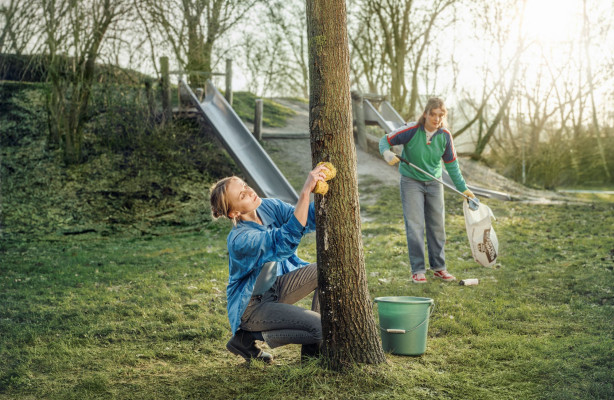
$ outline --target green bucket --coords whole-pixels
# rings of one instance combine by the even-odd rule
[[[405,296],[393,296],[389,297],[378,297],[374,299],[374,303],[378,303],[378,310],[382,343],[384,351],[395,354],[416,356],[424,354],[426,350],[426,346],[429,318],[434,308],[434,301],[430,298]]]

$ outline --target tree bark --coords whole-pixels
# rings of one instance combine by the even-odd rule
[[[331,369],[339,370],[355,363],[383,363],[385,359],[368,291],[360,226],[356,166],[356,153],[353,139],[349,71],[349,55],[345,0],[308,0],[306,8],[310,63],[310,124],[312,159],[314,165],[321,161],[331,161],[337,168],[337,177],[329,182],[330,188],[326,196],[316,195],[317,246],[320,296],[324,340],[322,351],[325,361]]]

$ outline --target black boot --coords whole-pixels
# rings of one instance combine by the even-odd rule
[[[321,343],[315,343],[311,344],[305,344],[301,346],[301,361],[306,362],[304,361],[309,361],[311,359],[317,358],[319,357],[321,353],[320,348],[321,350]]]
[[[254,359],[260,360],[268,363],[272,363],[274,357],[270,354],[265,352],[257,346],[252,336],[249,332],[239,329],[226,345],[227,349],[233,354],[241,356],[248,362]]]

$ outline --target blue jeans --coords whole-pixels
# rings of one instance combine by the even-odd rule
[[[431,270],[438,271],[446,270],[444,247],[446,237],[444,225],[445,221],[443,186],[435,180],[423,182],[401,175],[400,190],[406,231],[407,243],[412,274],[425,273],[424,234],[426,229],[426,239],[428,251],[429,263]]]

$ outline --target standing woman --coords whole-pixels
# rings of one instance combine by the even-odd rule
[[[448,272],[445,260],[444,247],[446,238],[444,224],[444,200],[443,187],[440,183],[405,163],[400,163],[399,170],[401,175],[400,188],[413,283],[427,283],[424,249],[424,233],[426,229],[429,265],[435,277],[447,281],[454,281],[456,278]],[[417,123],[409,123],[383,137],[379,143],[379,150],[388,164],[393,165],[399,162],[399,158],[390,150],[391,146],[403,145],[402,157],[439,179],[442,177],[441,159],[457,190],[471,198],[476,197],[467,187],[459,167],[451,133],[444,128],[447,111],[442,100],[438,98],[430,98],[427,103],[424,112]]]
[[[211,211],[214,218],[225,217],[231,219],[234,225],[227,238],[229,258],[229,279],[227,287],[227,311],[233,335],[226,347],[231,352],[247,360],[256,359],[271,362],[273,357],[259,348],[254,340],[263,340],[272,348],[293,343],[303,345],[301,353],[303,357],[318,355],[322,339],[322,331],[317,293],[317,266],[301,260],[295,253],[303,235],[315,230],[315,212],[313,202],[309,202],[309,196],[318,181],[324,181],[326,167],[318,166],[309,173],[295,207],[276,199],[262,199],[241,179],[233,176],[218,181],[212,188],[210,194]],[[315,291],[311,311],[293,304]]]

